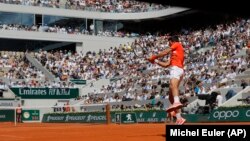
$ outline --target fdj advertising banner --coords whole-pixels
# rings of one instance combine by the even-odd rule
[[[230,108],[214,110],[210,115],[209,120],[212,121],[250,121],[250,107],[247,107],[243,108]]]
[[[114,123],[128,123],[147,122],[165,122],[166,120],[166,112],[164,111],[136,111],[132,113],[130,112],[111,112],[111,116],[113,124]],[[106,121],[106,113],[102,112],[103,113],[61,113],[49,114],[45,114],[42,121],[45,122],[74,122],[93,123],[105,123]]]
[[[162,111],[140,111],[136,112],[137,120],[139,122],[165,122],[166,120],[166,112],[161,110]]]
[[[79,96],[79,89],[77,88],[11,88],[11,89],[15,95],[25,99],[66,99],[75,98]]]
[[[77,114],[45,114],[42,121],[44,122],[61,123],[67,122],[72,123],[77,123],[81,122],[86,123],[105,123],[106,121],[106,115],[103,113],[81,113]]]

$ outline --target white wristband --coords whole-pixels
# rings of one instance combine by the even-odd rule
[[[160,61],[157,59],[156,58],[154,62],[158,63]]]

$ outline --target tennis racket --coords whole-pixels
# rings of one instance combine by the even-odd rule
[[[134,53],[136,57],[140,58],[144,59],[142,58],[147,59],[145,58],[149,57],[149,56],[148,52],[149,54],[147,47],[143,47],[139,45],[134,45],[132,48]]]

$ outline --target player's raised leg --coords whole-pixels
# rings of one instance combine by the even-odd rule
[[[179,68],[175,67],[174,67],[170,69],[170,87],[169,100],[172,105],[166,110],[169,113],[176,116],[177,120],[176,119],[176,124],[182,124],[186,121],[185,119],[181,117],[181,112],[180,108],[183,106],[180,101],[179,94],[179,86],[183,78],[183,70]]]

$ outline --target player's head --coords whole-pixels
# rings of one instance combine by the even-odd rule
[[[179,42],[179,40],[178,36],[171,36],[168,40],[170,45],[172,45],[172,43],[177,42]]]

